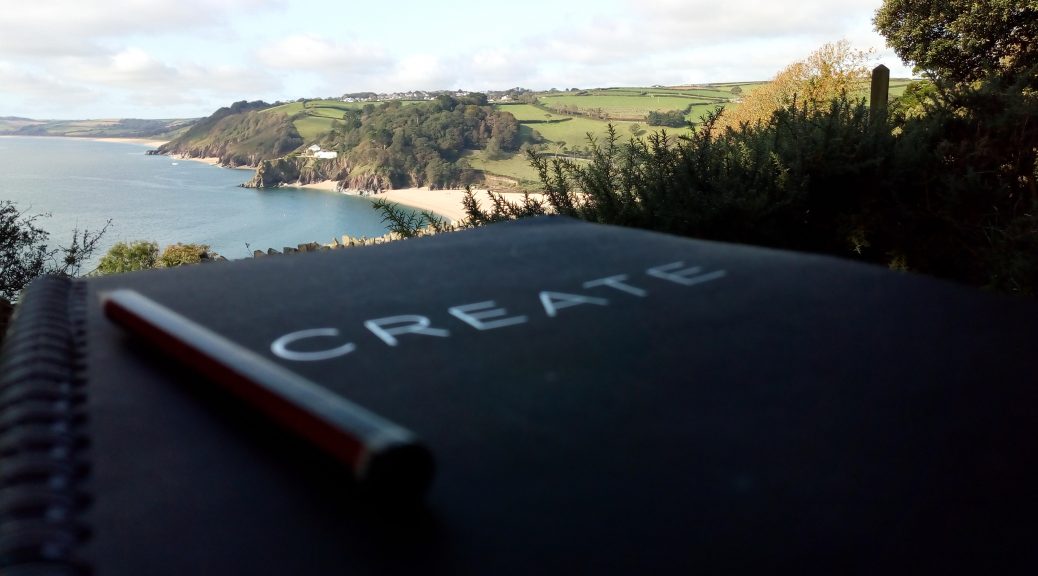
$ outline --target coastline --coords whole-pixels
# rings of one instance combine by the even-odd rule
[[[138,144],[148,146],[154,150],[170,141],[144,138],[102,137],[88,137],[84,139],[101,142],[108,142]],[[245,167],[230,167],[221,165],[219,157],[190,157],[185,155],[175,154],[168,154],[167,157],[178,161],[182,160],[187,161],[199,162],[213,166],[238,170],[250,170],[255,171],[255,168]]]
[[[465,194],[465,190],[431,190],[424,187],[403,189],[389,190],[377,194],[361,196],[373,201],[377,199],[383,199],[421,210],[427,210],[442,217],[455,224],[460,222],[466,218],[462,200]],[[337,188],[338,183],[332,179],[308,184],[290,184],[285,187],[311,189],[329,192],[340,193]]]
[[[255,171],[257,168],[245,166],[238,166],[234,167],[221,165],[219,157],[190,157],[185,155],[175,154],[170,154],[165,156],[178,161],[185,161],[198,162],[221,168],[236,170]]]
[[[374,195],[362,196],[371,200],[382,199],[420,210],[427,210],[444,218],[456,225],[467,218],[463,203],[465,196],[465,189],[442,189],[432,190],[426,187],[388,190]],[[328,180],[304,185],[294,184],[286,187],[312,189],[330,192],[337,192],[337,181]],[[514,202],[523,200],[523,193],[503,193],[504,198]],[[481,204],[485,199],[486,189],[474,189],[478,200]],[[535,198],[540,198],[541,194],[530,194]]]
[[[111,137],[88,137],[85,139],[102,142],[129,143],[134,144],[139,144],[157,148],[168,142],[167,140],[160,140],[144,138]]]
[[[169,141],[145,138],[113,137],[79,136],[55,135],[27,134],[0,134],[0,138],[32,138],[61,139],[102,142],[123,143],[137,144],[156,148],[168,142]]]
[[[457,224],[467,219],[463,201],[465,197],[465,189],[442,189],[432,190],[426,187],[388,190],[374,195],[362,196],[373,201],[380,198],[418,210],[427,210],[445,219],[452,224]],[[144,138],[109,137],[29,136],[9,135],[13,138],[37,137],[42,138],[66,138],[105,142],[137,144],[156,148],[168,142],[164,140]],[[187,161],[198,162],[222,168],[255,171],[254,167],[229,167],[221,165],[219,157],[192,157],[176,154],[170,154],[166,156],[175,161]],[[338,183],[332,179],[308,184],[289,184],[284,187],[312,189],[326,192],[339,193]],[[522,202],[523,193],[506,192],[501,194],[508,200],[514,202]],[[485,205],[487,189],[473,189],[481,205]],[[544,199],[542,194],[530,194],[534,198]],[[0,134],[0,138],[9,136]]]

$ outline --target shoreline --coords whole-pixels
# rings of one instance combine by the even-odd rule
[[[160,140],[145,138],[117,137],[83,137],[86,139],[101,142],[125,143],[145,145],[150,147],[157,148],[167,143],[167,140]]]
[[[162,154],[162,156],[178,161],[187,161],[203,163],[212,166],[225,169],[251,171],[255,172],[257,168],[245,166],[240,166],[234,167],[222,165],[218,157],[191,157],[179,154]]]
[[[465,189],[442,189],[432,190],[427,187],[387,190],[377,194],[360,196],[372,200],[383,199],[415,209],[429,211],[445,219],[451,224],[458,224],[467,219],[463,201],[465,194]],[[0,135],[0,137],[25,138],[63,138],[104,142],[135,144],[156,148],[168,142],[164,140],[144,138],[116,137],[95,137],[16,135]],[[187,161],[198,162],[217,167],[238,170],[255,171],[257,168],[222,166],[218,157],[190,157],[178,154],[167,154],[166,157],[174,161]],[[288,184],[283,187],[309,189],[340,194],[351,194],[338,191],[338,182],[332,179],[308,184]],[[500,193],[508,200],[513,202],[522,201],[524,194],[513,192]],[[481,205],[485,205],[487,188],[473,188]],[[543,198],[543,194],[530,194],[534,198]]]
[[[156,148],[168,142],[167,140],[160,140],[148,138],[114,137],[80,136],[56,135],[28,134],[0,134],[0,138],[30,138],[53,139],[60,139],[101,142],[122,143],[137,144]]]
[[[390,190],[370,195],[351,194],[371,200],[383,199],[420,210],[427,210],[446,219],[452,224],[456,224],[467,218],[462,202],[465,194],[464,189],[438,190],[433,190],[424,187]],[[343,194],[350,194],[349,192],[339,192],[337,188],[338,183],[332,179],[303,185],[299,184],[290,184],[285,187],[310,189]]]
[[[166,140],[160,140],[144,138],[112,137],[84,137],[84,139],[101,142],[107,142],[137,144],[144,145],[156,149],[170,141]],[[189,161],[198,162],[217,167],[238,170],[248,170],[255,171],[257,168],[245,167],[232,167],[221,165],[219,157],[191,157],[179,154],[162,154],[162,156],[178,161]]]
[[[360,196],[371,200],[383,199],[419,210],[427,210],[446,219],[452,224],[457,224],[468,218],[463,203],[465,195],[465,189],[442,189],[432,190],[426,187],[387,190],[377,194]],[[328,180],[304,185],[294,184],[285,187],[311,189],[338,193],[336,181]],[[501,193],[506,199],[513,202],[522,201],[523,193]],[[486,200],[485,194],[489,190],[472,188],[481,204]],[[535,198],[542,198],[541,194],[530,194]]]

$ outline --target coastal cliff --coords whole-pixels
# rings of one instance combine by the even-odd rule
[[[304,143],[289,116],[268,109],[272,106],[261,101],[249,102],[242,101],[218,110],[212,115],[198,122],[180,136],[158,148],[153,154],[176,155],[192,158],[218,158],[221,165],[231,167],[255,167],[265,160],[277,158],[296,150]]]
[[[378,173],[376,168],[369,166],[352,167],[347,159],[322,159],[300,156],[293,156],[260,161],[254,177],[242,186],[248,188],[274,188],[291,185],[302,185],[330,180],[337,181],[340,189],[368,192],[377,192],[394,188],[392,181],[387,175]]]
[[[199,122],[181,136],[159,148],[155,153],[218,159],[224,167],[256,167],[257,174],[245,187],[268,188],[333,180],[343,189],[367,192],[404,188],[425,187],[432,189],[460,188],[482,182],[485,176],[468,163],[466,151],[482,150],[488,159],[516,152],[523,141],[516,118],[489,105],[484,94],[473,94],[458,98],[442,95],[433,100],[404,105],[400,100],[354,108],[332,101],[305,101],[272,106],[262,102],[238,102]],[[300,130],[307,134],[306,143],[300,134]]]

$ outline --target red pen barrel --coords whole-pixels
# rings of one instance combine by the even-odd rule
[[[349,466],[358,485],[371,492],[391,497],[410,497],[422,495],[431,483],[434,472],[434,461],[431,453],[412,432],[332,392],[132,290],[117,290],[102,295],[103,309],[108,318],[131,333],[143,339],[163,353],[193,369],[278,424]]]

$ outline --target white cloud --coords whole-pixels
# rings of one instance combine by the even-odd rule
[[[281,88],[281,82],[278,77],[263,68],[225,65],[218,64],[210,66],[190,63],[179,68],[181,78],[187,89],[214,94],[234,95],[234,100],[247,99],[252,100],[275,92]]]
[[[69,106],[99,101],[100,97],[99,93],[82,86],[70,83],[60,78],[8,62],[0,62],[0,86],[4,87],[0,94],[0,106],[18,109],[31,107],[46,109],[53,113],[63,111]]]
[[[493,50],[481,50],[472,55],[468,61],[463,64],[463,72],[467,82],[471,84],[471,88],[503,88],[516,86],[517,79],[531,76],[537,70],[537,64],[525,51],[508,51],[500,49]]]
[[[20,1],[13,5],[4,7],[4,17],[0,24],[0,31],[5,35],[26,31],[38,37],[38,44],[54,43],[70,36],[82,40],[134,34],[166,34],[188,30],[204,31],[216,26],[226,25],[233,17],[249,10],[276,9],[286,6],[287,0],[188,0],[166,1],[131,0],[106,0],[99,2],[80,0],[39,0],[37,1]]]
[[[535,88],[649,84],[764,79],[826,42],[848,37],[856,47],[878,47],[883,61],[898,75],[904,71],[871,27],[871,16],[882,0],[763,2],[756,0],[573,0],[564,7],[536,0],[528,7],[545,13],[544,19],[518,15],[497,3],[487,3],[462,15],[432,8],[426,3],[355,5],[329,0],[114,0],[11,0],[0,18],[0,60],[10,63],[0,70],[0,115],[8,113],[9,103],[63,99],[68,94],[104,94],[111,110],[118,104],[135,110],[132,114],[203,114],[234,100],[263,98],[274,100],[366,90]],[[479,29],[480,23],[512,21],[507,35]],[[389,30],[382,22],[404,14]]]
[[[724,3],[702,0],[623,0],[624,11],[618,14],[587,18],[574,22],[570,20],[525,42],[532,47],[531,60],[538,62],[537,73],[528,76],[531,88],[567,85],[592,86],[684,82],[697,82],[768,79],[791,62],[804,57],[824,43],[847,38],[859,49],[875,48],[880,59],[898,75],[908,75],[897,58],[883,48],[883,39],[872,30],[871,17],[882,0],[846,0],[837,4],[827,0],[803,0],[799,2],[761,2],[757,0],[728,0]]]
[[[260,62],[277,69],[301,70],[318,70],[330,73],[359,73],[384,68],[392,62],[380,47],[362,42],[338,42],[315,35],[304,34],[288,36],[259,50],[258,55]]]
[[[422,53],[409,55],[401,59],[396,65],[386,84],[392,90],[425,89],[448,89],[457,87],[459,67],[449,65],[435,55]]]
[[[879,0],[843,0],[839,2],[828,0],[800,0],[796,2],[762,2],[758,0],[726,0],[723,4],[709,0],[627,0],[631,13],[658,32],[647,36],[647,41],[660,40],[674,42],[680,38],[679,33],[694,42],[704,39],[722,39],[731,40],[743,38],[757,39],[780,36],[826,35],[845,27],[846,23],[861,20],[868,21],[879,4]]]

